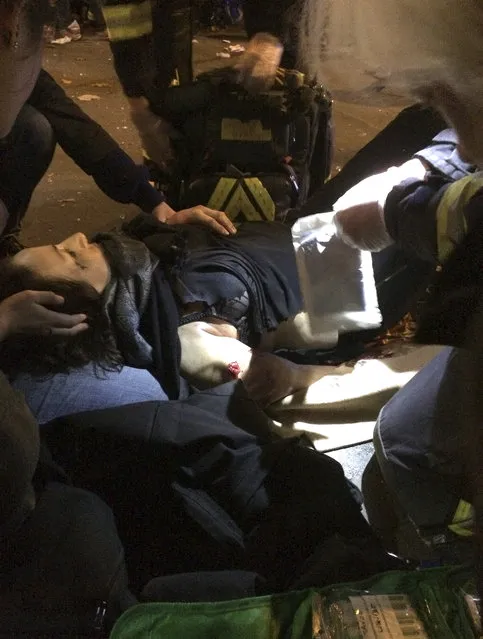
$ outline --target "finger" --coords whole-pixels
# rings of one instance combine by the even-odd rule
[[[50,291],[28,291],[27,293],[34,303],[38,304],[42,306],[58,306],[64,304],[64,298]]]
[[[55,312],[42,307],[43,312],[42,314],[42,318],[45,324],[55,329],[64,328],[72,328],[82,323],[84,323],[87,318],[86,314],[73,314],[73,315]]]
[[[210,227],[214,231],[222,235],[229,235],[230,231],[228,230],[214,218],[200,211],[196,213],[196,219],[203,224]]]
[[[234,234],[238,231],[225,212],[208,208],[204,206],[199,206],[200,210],[205,214],[216,219],[218,223],[222,225],[229,233]]]
[[[216,219],[207,214],[202,210],[205,207],[199,206],[186,212],[188,219],[190,223],[198,223],[203,225],[208,226],[218,233],[224,235],[228,235],[229,231],[222,226]]]
[[[89,324],[85,323],[81,323],[71,328],[53,328],[50,333],[51,335],[56,336],[72,337],[76,335],[89,329]]]

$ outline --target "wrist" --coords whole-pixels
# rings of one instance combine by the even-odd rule
[[[153,211],[153,213],[158,220],[162,222],[168,223],[168,220],[177,212],[168,205],[166,201],[164,201],[157,205]]]
[[[132,202],[140,208],[144,213],[151,213],[165,201],[163,193],[158,191],[147,179],[139,184],[132,198]]]

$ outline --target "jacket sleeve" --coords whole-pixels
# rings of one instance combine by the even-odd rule
[[[81,169],[93,178],[106,195],[119,202],[135,204],[148,213],[165,198],[150,185],[147,171],[144,166],[139,166],[124,152],[110,135],[75,103],[46,71],[42,70],[37,83],[28,101],[30,105],[42,113],[51,125],[57,142]]]
[[[458,141],[454,130],[446,129],[436,135],[428,146],[414,155],[428,166],[428,172],[424,180],[407,179],[392,190],[387,199],[384,212],[385,220],[388,231],[399,246],[416,254],[423,259],[439,262],[445,259],[455,243],[460,240],[465,231],[466,226],[464,211],[468,202],[481,187],[476,174],[476,167],[463,161],[458,152]]]
[[[463,239],[480,210],[483,188],[483,177],[477,173],[453,182],[441,175],[430,174],[424,181],[408,180],[397,186],[388,196],[384,211],[385,221],[389,234],[401,248],[414,253],[423,259],[437,263],[444,262],[458,243]]]
[[[428,146],[414,155],[414,157],[420,159],[434,171],[443,175],[453,180],[457,180],[476,172],[476,167],[464,161],[460,156],[458,150],[458,141],[456,133],[453,129],[445,129],[436,135]]]

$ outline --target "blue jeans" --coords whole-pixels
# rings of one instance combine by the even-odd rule
[[[460,499],[464,499],[467,487],[464,438],[465,433],[461,425],[461,411],[460,398],[463,361],[458,349],[446,348],[429,363],[388,402],[379,415],[374,438],[377,459],[384,479],[391,493],[396,496],[398,504],[423,534],[431,535],[432,531],[441,531],[451,522]]]
[[[68,374],[58,374],[44,380],[35,379],[25,373],[12,380],[12,386],[23,393],[30,409],[40,424],[44,424],[59,417],[76,413],[149,401],[166,401],[167,396],[155,378],[146,370],[125,367],[119,372],[101,372],[96,375],[93,364]]]

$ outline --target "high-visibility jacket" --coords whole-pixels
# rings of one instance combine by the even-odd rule
[[[450,185],[444,192],[436,207],[435,215],[436,219],[436,235],[438,259],[441,263],[447,258],[455,246],[462,240],[468,229],[468,206],[473,197],[483,188],[483,172],[478,172],[473,175],[459,180]]]
[[[191,62],[192,54],[192,29],[191,0],[105,0],[102,9],[107,28],[116,71],[125,93],[129,97],[145,96],[152,100],[156,91],[163,90],[175,80],[188,83],[192,78]]]
[[[424,180],[408,179],[393,189],[386,200],[384,215],[388,232],[400,247],[415,253],[423,259],[437,263],[444,262],[456,244],[460,242],[471,225],[471,219],[475,212],[472,203],[476,201],[475,196],[480,196],[483,188],[483,173],[458,158],[455,137],[452,149],[447,137],[443,140],[432,144],[427,154],[423,151],[415,155],[432,166]]]

